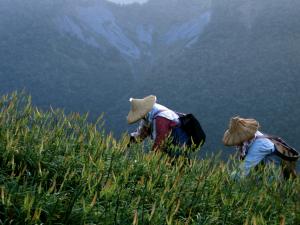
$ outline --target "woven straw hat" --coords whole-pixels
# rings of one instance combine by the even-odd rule
[[[147,113],[151,111],[152,108],[156,102],[156,96],[152,95],[151,95],[142,99],[138,99],[130,98],[131,105],[131,109],[129,113],[128,112],[127,120],[128,124],[131,124],[136,122],[143,118]]]
[[[238,117],[235,117],[231,118],[229,125],[229,129],[225,131],[223,138],[223,141],[224,145],[229,146],[234,146],[239,145],[243,142],[249,140],[254,137],[259,127],[259,123],[254,119],[247,119],[241,118],[237,116]]]

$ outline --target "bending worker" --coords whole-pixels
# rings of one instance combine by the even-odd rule
[[[138,142],[142,141],[146,138],[149,137],[154,140],[154,144],[152,148],[153,151],[162,151],[167,153],[171,156],[179,156],[179,152],[174,153],[169,151],[164,144],[170,136],[172,139],[172,144],[183,147],[189,138],[185,131],[180,128],[180,124],[179,117],[175,112],[168,108],[155,102],[158,100],[153,94],[142,99],[136,99],[132,98],[129,100],[131,105],[131,109],[127,117],[128,124],[139,122],[139,125],[136,131],[130,134],[131,138],[131,142]]]
[[[295,168],[295,161],[299,156],[298,152],[287,144],[282,140],[278,137],[271,136],[265,135],[258,130],[260,124],[254,119],[246,119],[238,117],[231,118],[229,125],[229,129],[225,133],[223,137],[223,141],[224,145],[229,146],[235,146],[239,153],[239,157],[242,162],[241,163],[238,171],[236,171],[232,174],[235,178],[239,178],[247,176],[250,173],[251,169],[262,163],[265,165],[270,164],[276,165],[276,167],[281,165],[283,166],[282,170],[284,177],[288,178],[290,176],[294,177],[296,175]],[[277,143],[276,145],[273,143]]]

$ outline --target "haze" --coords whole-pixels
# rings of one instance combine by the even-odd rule
[[[108,1],[120,4],[124,4],[139,3],[141,4],[146,2],[149,0],[106,0]]]
[[[254,117],[260,122],[263,132],[281,136],[294,147],[300,146],[300,75],[300,0],[149,0],[145,5],[130,4],[120,5],[101,0],[88,1],[84,0],[0,0],[0,94],[6,94],[16,90],[25,90],[32,95],[33,104],[47,110],[49,106],[63,108],[68,112],[89,112],[89,120],[93,121],[104,112],[105,129],[119,136],[124,132],[131,131],[136,127],[129,127],[126,122],[126,116],[130,107],[128,101],[130,97],[141,98],[150,94],[157,94],[158,102],[177,111],[194,113],[201,122],[208,138],[203,150],[213,151],[224,148],[221,142],[223,134],[231,116]],[[119,3],[130,3],[134,0],[113,0]]]

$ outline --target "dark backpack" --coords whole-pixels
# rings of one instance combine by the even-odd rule
[[[186,146],[193,147],[193,149],[196,149],[204,145],[206,139],[206,135],[201,126],[199,122],[195,117],[194,115],[190,113],[186,114],[181,113],[177,113],[179,116],[179,118],[181,125],[180,125],[183,130],[187,133],[190,138]]]

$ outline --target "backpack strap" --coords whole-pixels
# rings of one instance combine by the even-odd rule
[[[185,113],[174,111],[179,117],[185,116],[187,114]]]
[[[289,161],[297,161],[300,156],[296,149],[295,149],[287,144],[282,138],[275,136],[265,135],[261,135],[263,136],[258,136],[255,138],[266,138],[270,140],[274,145],[274,154],[275,154],[284,160]]]

